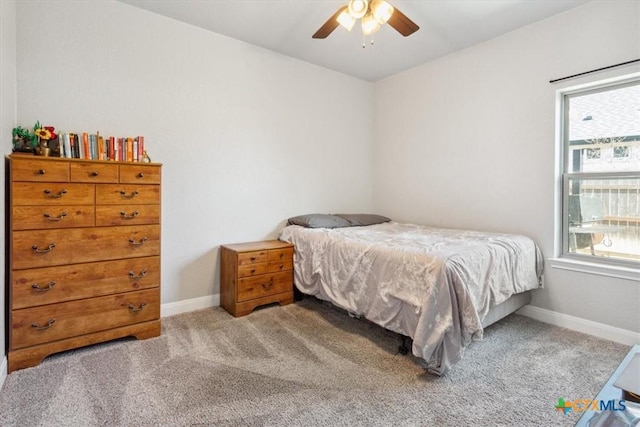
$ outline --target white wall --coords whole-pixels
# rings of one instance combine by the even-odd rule
[[[372,121],[373,89],[371,84],[129,6],[119,2],[37,1],[17,3],[18,85],[18,123],[30,126],[37,120],[63,131],[99,131],[104,135],[143,135],[153,161],[163,163],[162,225],[162,302],[170,303],[218,294],[219,244],[274,238],[288,217],[303,213],[339,211],[370,211],[372,206]]]
[[[559,88],[638,70],[632,66],[554,85],[549,80],[634,59],[640,58],[640,3],[635,1],[593,2],[481,44],[375,83],[374,88],[374,210],[399,220],[450,227],[522,233],[534,238],[548,258],[554,256],[554,233],[555,91]],[[640,333],[640,286],[638,282],[560,270],[548,266],[545,270],[546,289],[534,293],[533,306]]]
[[[0,2],[0,136],[0,152],[7,153],[11,151],[11,133],[16,121],[16,6],[15,1],[4,1]],[[6,376],[5,319],[5,286],[0,292],[0,388]],[[5,236],[4,232],[0,233],[3,237],[0,246],[0,277],[5,278]],[[0,200],[5,201],[5,164],[4,159],[0,162]],[[4,230],[5,218],[4,201],[0,213],[0,222]]]

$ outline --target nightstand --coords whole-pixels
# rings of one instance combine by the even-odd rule
[[[235,317],[243,316],[252,312],[256,307],[277,302],[281,305],[293,303],[293,256],[294,248],[292,244],[276,240],[220,245],[221,261],[220,286],[221,296],[221,306]]]

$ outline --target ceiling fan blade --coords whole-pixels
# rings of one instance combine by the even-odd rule
[[[396,7],[393,13],[387,23],[405,37],[409,36],[419,29],[419,26],[416,24],[399,10]]]
[[[337,12],[330,18],[317,30],[315,34],[313,34],[312,38],[317,39],[323,39],[330,35],[339,25],[337,18],[343,11],[347,9],[347,5],[337,10]]]

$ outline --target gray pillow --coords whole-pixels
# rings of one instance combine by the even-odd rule
[[[391,221],[391,219],[380,215],[370,214],[336,214],[335,216],[342,218],[349,222],[350,226],[365,226],[369,225],[378,224]]]
[[[309,228],[330,228],[349,227],[350,225],[349,221],[338,216],[327,214],[309,214],[293,217],[288,219],[288,225],[297,225]]]

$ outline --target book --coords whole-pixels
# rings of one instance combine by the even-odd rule
[[[80,158],[85,159],[90,159],[90,156],[89,137],[88,133],[84,132],[82,135],[82,143],[80,146]]]
[[[131,162],[133,161],[133,140],[131,137],[127,137],[126,140],[126,156],[124,160],[124,161]]]

